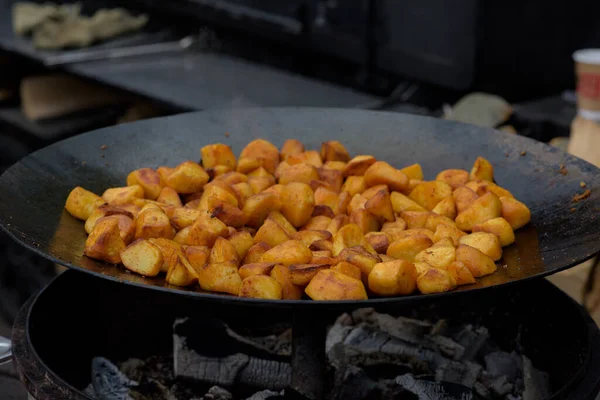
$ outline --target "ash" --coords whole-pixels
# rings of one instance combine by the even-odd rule
[[[326,341],[326,351],[328,360],[327,399],[336,400],[382,399],[457,400],[499,399],[504,400],[536,400],[546,398],[551,394],[548,374],[535,368],[528,357],[515,351],[508,353],[495,345],[485,327],[440,320],[434,322],[379,313],[371,309],[361,309],[349,314],[342,314],[329,329]],[[220,321],[211,321],[209,325],[183,318],[174,323],[174,350],[172,355],[128,360],[117,367],[104,358],[95,358],[92,363],[92,381],[85,393],[99,400],[188,400],[273,400],[286,398],[285,393],[291,379],[291,333],[289,329],[268,335],[252,336],[247,332],[237,333]]]

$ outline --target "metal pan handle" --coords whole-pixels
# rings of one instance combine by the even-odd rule
[[[11,341],[7,338],[0,336],[0,365],[2,365],[11,362],[12,360]]]

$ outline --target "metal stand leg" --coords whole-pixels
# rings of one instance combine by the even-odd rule
[[[322,400],[324,397],[324,385],[326,362],[325,346],[326,330],[326,319],[307,312],[299,312],[293,317],[292,332],[292,368],[291,391],[294,392],[290,398],[294,398],[316,400]]]

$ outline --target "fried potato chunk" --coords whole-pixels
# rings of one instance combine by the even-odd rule
[[[322,160],[326,162],[329,161],[339,161],[346,162],[350,160],[350,156],[344,145],[338,141],[328,141],[323,143],[321,147],[321,151],[320,155]]]
[[[494,193],[486,193],[486,194],[478,198],[465,210],[456,216],[456,224],[458,228],[464,231],[471,231],[475,225],[483,223],[491,219],[502,216],[502,204],[499,198]]]
[[[475,283],[476,280],[470,270],[466,266],[465,264],[460,261],[455,261],[447,267],[447,272],[451,275],[459,286],[462,285]]]
[[[470,180],[484,180],[488,181],[493,182],[494,178],[494,174],[493,167],[490,162],[486,159],[482,157],[477,157],[477,158],[470,172],[469,177]]]
[[[150,277],[158,275],[163,264],[163,255],[159,248],[150,242],[144,239],[138,239],[120,251],[120,255],[121,261],[126,268],[143,276],[148,276]]]
[[[411,199],[427,210],[431,211],[437,204],[445,198],[452,195],[452,189],[450,185],[442,181],[430,181],[428,182],[424,182],[417,184],[415,188],[410,192],[409,197]]]
[[[144,189],[139,185],[126,186],[128,187],[112,188],[108,189],[103,193],[102,198],[105,202],[113,206],[118,206],[133,203],[137,199],[143,199],[144,195]]]
[[[479,197],[477,193],[466,186],[456,188],[453,192],[453,196],[455,203],[457,213],[460,213],[464,211],[469,208],[472,203]]]
[[[417,282],[417,286],[420,292],[424,294],[439,293],[446,292],[454,289],[457,285],[456,281],[448,271],[435,268],[425,263],[415,263],[414,265],[418,272]]]
[[[301,242],[297,240],[289,240],[268,250],[261,256],[261,262],[272,262],[284,265],[286,266],[294,264],[306,264],[312,259],[312,253],[307,246],[306,246]]]
[[[414,258],[414,262],[426,263],[436,268],[447,270],[448,266],[455,261],[456,257],[456,251],[453,245],[451,246],[434,246],[427,249],[423,250],[417,254]]]
[[[163,258],[163,263],[160,268],[161,272],[168,272],[169,267],[170,263],[174,263],[182,249],[181,245],[172,240],[167,239],[163,238],[152,238],[147,240],[157,247],[161,251]],[[170,260],[175,259],[175,261]]]
[[[222,262],[224,263],[211,264],[209,263],[204,265],[197,270],[197,276],[200,286],[203,290],[228,293],[234,295],[238,295],[242,282],[242,280],[238,272],[237,264],[234,262]]]
[[[344,248],[356,246],[362,246],[370,253],[375,255],[377,254],[366,239],[361,229],[357,225],[350,223],[339,229],[337,233],[333,235],[333,241],[332,252],[333,256],[338,256]]]
[[[402,172],[411,180],[417,180],[421,181],[425,178],[424,177],[421,165],[419,164],[413,164],[408,166],[401,169],[399,170]]]
[[[363,281],[366,282],[370,272],[375,264],[381,262],[381,258],[377,255],[369,253],[364,247],[359,245],[348,248],[343,249],[338,256],[338,260],[348,262],[360,268]]]
[[[348,262],[342,261],[331,267],[330,269],[341,273],[357,280],[361,280],[362,273],[359,267],[355,265]]]
[[[239,297],[258,298],[263,299],[278,300],[282,298],[282,287],[280,283],[272,277],[265,275],[255,275],[245,278],[242,282],[239,292]]]
[[[164,185],[159,174],[153,168],[141,168],[130,173],[127,177],[126,181],[128,186],[132,186],[137,185],[141,186],[144,192],[144,197],[148,199],[155,200],[158,198]]]
[[[416,290],[417,272],[414,264],[404,260],[395,260],[392,261],[375,264],[368,276],[368,286],[371,292],[381,296],[392,296],[407,295],[412,293]]]
[[[209,181],[209,176],[201,166],[192,161],[187,161],[178,165],[166,179],[165,182],[167,186],[173,189],[180,194],[185,194],[197,192],[202,189],[205,184]]]
[[[259,275],[269,275],[277,263],[270,263],[260,262],[258,263],[254,263],[242,265],[239,269],[238,272],[241,278],[245,279],[250,276]]]
[[[367,294],[364,286],[362,282],[332,269],[326,269],[318,272],[305,289],[305,293],[313,300],[331,301],[334,300],[367,300]]]
[[[386,162],[378,161],[373,164],[365,171],[364,176],[366,186],[369,187],[377,185],[384,184],[388,186],[390,190],[403,192],[408,190],[409,178],[401,171],[396,169]]]
[[[213,144],[202,147],[200,151],[202,161],[202,165],[204,169],[214,168],[218,166],[228,166],[232,172],[236,167],[236,158],[230,146],[219,143],[217,144]]]
[[[302,226],[310,220],[315,204],[314,193],[310,186],[304,183],[298,182],[292,182],[285,186],[283,205],[281,209],[281,212],[292,225],[297,228]]]
[[[501,216],[509,223],[513,230],[516,230],[526,225],[530,222],[531,218],[531,213],[528,207],[523,203],[519,201],[512,197],[500,197],[501,205]]]
[[[305,286],[309,284],[309,283],[319,271],[331,268],[329,264],[294,264],[288,266],[289,276],[293,284],[299,286]]]
[[[436,177],[436,181],[442,181],[450,185],[453,190],[467,183],[469,179],[469,172],[465,170],[459,169],[448,169],[440,172]]]
[[[276,265],[271,271],[270,276],[277,281],[281,285],[282,289],[282,294],[281,298],[285,300],[298,300],[302,298],[303,293],[302,288],[293,284],[291,280],[291,275],[288,268],[282,265]]]
[[[243,172],[241,173],[249,172],[261,166],[265,168],[269,173],[273,174],[279,163],[280,159],[279,150],[271,143],[263,139],[257,139],[252,141],[241,151],[239,159],[238,172]],[[245,168],[241,168],[246,159],[252,162],[257,161],[258,165],[254,168],[249,169]]]
[[[387,255],[396,259],[402,259],[410,262],[414,261],[417,254],[433,245],[432,239],[424,235],[416,235],[396,240],[390,244],[386,252]]]
[[[121,236],[119,228],[119,220],[107,218],[96,224],[86,241],[84,249],[84,254],[91,258],[109,262],[107,263],[117,264],[121,262],[120,251],[125,248],[125,244]]]
[[[475,232],[459,238],[459,243],[462,245],[467,245],[477,249],[494,260],[497,261],[502,257],[502,250],[498,236],[492,233],[482,232]]]
[[[376,160],[373,156],[367,155],[358,155],[350,160],[348,162],[343,170],[344,177],[357,176],[362,176],[370,166],[374,164]]]
[[[503,247],[507,246],[511,244],[515,241],[515,235],[513,229],[509,223],[504,218],[501,217],[497,218],[491,219],[481,224],[478,224],[473,227],[473,232],[486,232],[495,234],[499,238],[500,244]]]
[[[167,187],[163,187],[160,192],[158,197],[156,200],[161,203],[171,205],[177,208],[183,206],[181,199],[179,195],[176,191],[171,188]]]
[[[299,155],[305,151],[305,147],[303,143],[298,140],[294,139],[287,139],[284,143],[281,149],[280,154],[280,160],[286,160],[288,156],[295,155]]]
[[[374,196],[367,200],[365,204],[365,209],[371,214],[383,220],[388,221],[395,221],[395,217],[394,212],[390,198],[389,191],[385,190],[379,190]]]
[[[483,253],[477,249],[467,245],[461,244],[456,250],[456,260],[462,262],[471,272],[474,277],[479,277],[491,274],[496,271],[497,267],[492,258]]]
[[[414,211],[419,212],[423,212],[427,211],[426,209],[416,202],[411,199],[407,196],[401,193],[395,191],[391,193],[390,198],[394,212],[397,213],[407,212]]]

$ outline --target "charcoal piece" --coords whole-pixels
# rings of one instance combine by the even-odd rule
[[[327,354],[335,344],[340,343],[344,341],[348,334],[353,328],[350,326],[343,325],[336,322],[330,329],[327,334],[325,346]]]
[[[462,358],[466,349],[461,345],[457,343],[453,340],[447,337],[439,335],[429,335],[425,337],[425,345],[430,348],[439,351],[441,354],[454,360],[458,360]]]
[[[445,335],[448,329],[448,322],[445,320],[438,320],[434,325],[431,329],[430,335]]]
[[[466,361],[465,362],[451,361],[444,366],[436,370],[435,377],[437,382],[448,382],[460,384],[472,389],[482,369],[480,365],[472,362]]]
[[[434,371],[445,366],[445,365],[451,361],[438,353],[429,349],[416,347],[397,339],[390,339],[382,345],[381,352],[388,354],[394,355],[400,359],[404,360],[414,366],[414,368],[420,370],[427,369]]]
[[[261,337],[246,337],[235,332],[225,324],[223,324],[225,331],[229,337],[239,342],[252,347],[267,354],[286,356],[291,356],[291,336],[289,333],[278,336],[272,335]]]
[[[523,375],[524,383],[523,400],[534,400],[547,398],[550,394],[550,390],[549,377],[547,373],[536,369],[529,358],[522,354],[523,362]]]
[[[506,376],[510,382],[515,381],[518,371],[518,366],[513,356],[507,352],[501,351],[497,351],[488,354],[484,357],[485,367],[488,374],[493,378],[497,378],[501,376]]]
[[[512,394],[508,394],[505,399],[506,400],[523,400],[522,396],[521,395],[513,396]]]
[[[363,323],[372,324],[376,323],[376,321],[378,314],[373,308],[361,308],[353,311],[351,315],[353,321],[355,325]]]
[[[347,313],[342,313],[336,320],[334,324],[334,325],[351,326],[355,324],[355,323],[351,315]]]
[[[378,386],[376,382],[368,377],[362,369],[351,365],[347,365],[336,370],[333,389],[327,398],[331,400],[361,400],[369,398],[378,390]]]
[[[378,314],[375,319],[380,330],[387,333],[393,337],[415,344],[418,344],[422,342],[425,335],[430,333],[433,326],[431,324],[418,320],[402,317],[395,318],[387,314]]]
[[[411,400],[417,397],[402,387],[396,384],[394,380],[379,380],[378,384],[379,398],[386,400]]]
[[[459,344],[465,348],[462,358],[464,360],[473,360],[480,350],[482,348],[489,338],[489,331],[484,327],[473,328],[473,325],[467,325],[461,330],[460,330],[454,339]]]
[[[92,385],[96,400],[133,400],[129,393],[129,389],[138,385],[138,383],[131,380],[126,376],[113,364],[108,360],[102,357],[95,357],[92,361]]]
[[[244,384],[252,387],[256,387],[260,388],[267,387],[274,389],[282,389],[288,386],[291,381],[291,375],[292,373],[290,364],[276,361],[259,359],[257,358],[250,358],[249,362],[240,370],[238,380]]]
[[[391,339],[389,335],[385,333],[371,329],[365,326],[360,325],[350,331],[343,342],[344,345],[351,346],[367,353],[372,352],[377,352],[382,350],[383,345]]]
[[[418,396],[418,400],[473,400],[473,395],[472,390],[466,387],[457,384],[442,382],[437,382],[415,378],[412,374],[406,374],[395,378],[395,383],[410,392]]]
[[[202,400],[233,400],[233,395],[227,390],[218,386],[212,386],[209,390],[202,398]]]
[[[236,354],[221,358],[202,356],[192,350],[181,348],[176,350],[174,361],[174,371],[176,376],[189,378],[210,384],[229,387],[233,385],[242,368],[243,368],[249,363],[249,357],[243,354]]]
[[[263,391],[255,393],[255,394],[245,400],[270,400],[283,399],[283,397],[280,393],[269,390],[263,390]]]
[[[504,396],[512,391],[513,388],[513,384],[511,384],[506,376],[501,376],[496,378],[495,378],[490,387],[491,391],[498,396]]]

